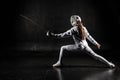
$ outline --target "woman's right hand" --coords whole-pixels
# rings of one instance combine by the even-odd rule
[[[50,31],[47,31],[46,36],[50,36]]]
[[[46,36],[53,36],[55,34],[51,32],[52,31],[47,31]]]

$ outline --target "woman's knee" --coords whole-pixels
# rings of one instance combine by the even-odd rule
[[[61,49],[62,50],[66,50],[68,48],[66,46],[62,46]]]

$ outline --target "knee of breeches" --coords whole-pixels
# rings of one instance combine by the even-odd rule
[[[62,50],[66,50],[66,46],[62,46],[61,49]]]

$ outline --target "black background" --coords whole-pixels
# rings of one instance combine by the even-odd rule
[[[119,47],[116,46],[119,46],[119,27],[120,23],[119,10],[119,3],[114,0],[47,0],[42,0],[44,1],[38,0],[17,0],[15,1],[6,1],[2,2],[1,13],[2,13],[1,18],[2,23],[1,26],[1,44],[2,50],[11,49],[15,50],[19,47],[20,51],[21,50],[25,49],[30,50],[57,50],[59,49],[61,45],[72,44],[73,42],[71,38],[59,39],[47,37],[45,35],[47,30],[50,30],[56,33],[64,32],[70,28],[71,28],[70,20],[70,16],[76,14],[81,16],[83,24],[85,25],[91,35],[101,44],[101,50],[108,50],[116,53],[108,53],[110,54],[117,55],[115,56],[119,55]],[[25,16],[30,19],[27,19],[23,16]],[[95,49],[97,48],[92,47]]]

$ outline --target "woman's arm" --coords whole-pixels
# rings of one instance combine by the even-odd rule
[[[46,35],[49,36],[53,36],[63,38],[72,36],[72,33],[70,28],[69,30],[68,30],[65,32],[57,34],[53,33],[49,31],[48,31]]]
[[[84,28],[85,30],[86,36],[88,40],[92,43],[97,46],[97,47],[99,50],[101,45],[90,35],[86,28]]]

